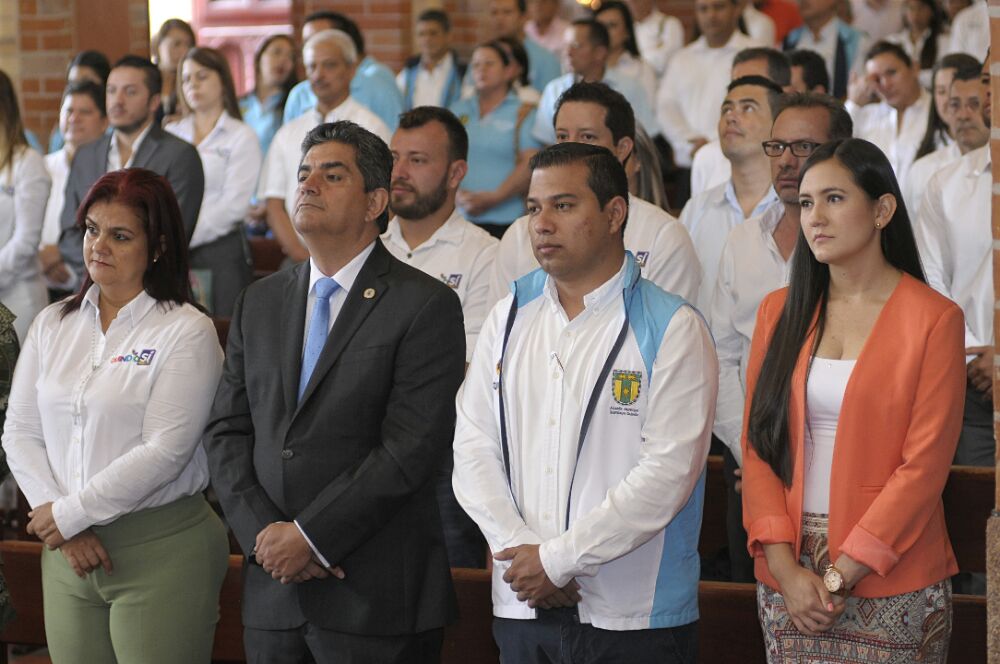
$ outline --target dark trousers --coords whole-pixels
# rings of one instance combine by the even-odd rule
[[[455,497],[452,484],[453,458],[449,453],[436,479],[436,495],[440,513],[445,543],[450,567],[485,569],[487,545],[479,528],[458,503]]]
[[[230,318],[238,294],[253,281],[253,273],[248,242],[241,224],[231,232],[206,244],[190,250],[190,265],[192,269],[208,270],[212,273],[211,291],[211,314],[216,317]]]
[[[348,634],[322,629],[307,623],[297,629],[279,630],[244,629],[244,641],[248,664],[436,664],[440,662],[443,639],[443,629],[437,629],[410,635],[388,636],[375,636]]]
[[[967,386],[962,430],[953,463],[957,465],[984,466],[991,467],[995,465],[995,446],[992,398],[977,390],[970,382]]]
[[[723,469],[724,479],[727,489],[727,513],[726,517],[727,533],[727,540],[730,564],[730,581],[734,582],[749,583],[755,581],[753,561],[747,550],[747,534],[743,526],[742,501],[741,494],[736,492],[735,487],[736,478],[734,471],[739,468],[734,457],[729,448],[725,447],[723,451],[724,465]]]
[[[697,622],[677,627],[628,631],[610,631],[580,623],[577,608],[539,610],[537,619],[531,620],[494,618],[493,633],[501,652],[500,664],[694,664],[697,659]]]

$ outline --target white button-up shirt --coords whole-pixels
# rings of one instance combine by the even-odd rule
[[[991,225],[992,182],[990,148],[988,144],[967,154],[938,171],[930,180],[919,213],[915,231],[922,262],[929,285],[956,302],[965,314],[967,347],[992,345],[994,340],[993,327],[995,295],[993,285],[993,243]]]
[[[958,144],[949,139],[946,145],[918,159],[912,164],[908,173],[906,182],[902,185],[902,191],[908,214],[912,224],[917,219],[922,201],[931,177],[940,169],[958,159],[962,156]]]
[[[666,15],[654,8],[646,18],[640,21],[635,21],[634,27],[637,44],[641,55],[654,69],[658,76],[662,76],[666,71],[670,58],[685,45],[685,35],[683,25],[680,20],[675,17]]]
[[[45,212],[40,242],[40,246],[57,244],[61,231],[61,213],[64,206],[66,184],[70,168],[70,160],[66,147],[44,156],[45,166],[51,178],[51,187]]]
[[[710,140],[717,135],[720,107],[725,98],[727,87],[731,79],[732,60],[737,53],[746,48],[760,46],[758,42],[736,30],[726,44],[719,48],[710,48],[704,36],[674,54],[660,87],[656,104],[659,126],[673,148],[675,160],[680,167],[691,167],[691,147],[689,140],[699,136]]]
[[[285,208],[290,218],[294,216],[294,205],[297,186],[297,171],[302,159],[301,145],[309,131],[320,124],[346,120],[351,121],[379,136],[388,144],[391,138],[391,133],[385,123],[369,109],[349,97],[343,102],[324,116],[314,108],[281,127],[275,135],[265,160],[257,196],[261,201],[268,198],[283,199]]]
[[[752,218],[734,228],[729,234],[719,264],[717,281],[711,309],[711,329],[716,342],[720,370],[718,399],[714,432],[725,443],[739,464],[742,458],[740,443],[746,390],[746,368],[759,305],[767,294],[788,284],[792,257],[785,261],[773,238],[773,233],[784,213],[784,206],[778,205],[769,208],[760,216]]]
[[[730,163],[722,151],[719,138],[715,138],[700,149],[694,156],[691,169],[691,196],[694,197],[712,188],[728,182],[732,176]]]
[[[190,247],[197,247],[213,241],[229,233],[246,217],[261,168],[262,156],[257,135],[249,125],[223,112],[213,128],[196,147],[202,162],[205,181],[204,194],[197,222],[190,243]],[[164,128],[169,132],[194,145],[195,129],[193,114],[169,124]]]
[[[664,210],[635,196],[630,196],[624,239],[625,247],[634,254],[642,270],[642,276],[666,291],[681,296],[690,303],[695,301],[702,278],[702,272],[691,238],[680,222]],[[540,267],[533,253],[529,231],[529,216],[523,216],[515,221],[505,232],[496,255],[493,283],[493,301],[500,300],[509,293],[511,282]]]
[[[904,187],[909,169],[912,164],[927,127],[928,115],[932,97],[926,90],[920,87],[920,94],[917,100],[903,111],[902,120],[897,110],[884,101],[859,107],[849,100],[845,105],[854,122],[854,137],[868,140],[880,148],[889,159],[899,183]]]
[[[731,180],[706,191],[688,201],[679,219],[690,235],[702,268],[702,279],[696,303],[697,307],[709,320],[712,300],[715,291],[719,262],[730,231],[748,219],[762,214],[772,206],[782,207],[778,197],[770,185],[749,216],[745,217],[739,203]]]
[[[449,50],[438,63],[429,69],[421,62],[418,66],[413,88],[412,107],[427,106],[441,106],[443,95],[455,65],[453,54]],[[406,95],[406,85],[407,73],[405,68],[397,74],[396,82],[401,94]]]
[[[150,123],[136,138],[132,143],[132,148],[130,156],[126,163],[122,165],[119,144],[119,140],[120,132],[116,130],[112,133],[107,160],[107,172],[118,170],[132,166],[135,156],[138,152],[142,143],[148,135],[154,123]]]
[[[463,313],[466,336],[466,362],[470,361],[482,323],[494,302],[491,295],[494,260],[499,241],[481,228],[465,220],[456,209],[441,227],[427,240],[415,248],[411,248],[403,237],[398,219],[392,219],[381,239],[386,247],[396,258],[440,280],[453,289],[460,299]]]
[[[658,87],[658,79],[652,66],[643,59],[637,58],[627,51],[624,51],[614,66],[608,66],[608,72],[618,79],[630,79],[640,84],[645,92],[650,104],[655,101]]]
[[[748,34],[754,39],[766,46],[773,48],[776,43],[776,28],[774,20],[769,16],[755,8],[753,3],[747,3],[742,13],[742,17],[746,26]]]
[[[23,347],[13,379],[3,440],[12,474],[33,508],[52,501],[53,516],[61,534],[68,539],[91,526],[108,524],[126,513],[164,505],[204,490],[209,480],[206,456],[200,442],[220,376],[223,356],[212,321],[192,306],[159,303],[143,291],[118,312],[105,334],[101,329],[98,305],[99,286],[93,285],[78,310],[63,318],[60,303],[49,306],[38,316]]]
[[[990,46],[990,19],[987,0],[973,0],[971,5],[959,11],[952,22],[950,43],[948,53],[968,53],[981,62],[985,59]]]

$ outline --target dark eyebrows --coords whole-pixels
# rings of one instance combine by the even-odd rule
[[[572,200],[578,200],[579,197],[577,195],[570,193],[560,193],[549,196],[545,199],[552,202],[556,202],[569,199]],[[537,203],[539,199],[529,196],[526,201],[536,202]]]
[[[320,163],[317,167],[318,170],[325,170],[342,169],[348,171],[352,170],[345,162],[339,161],[329,161]],[[299,165],[298,172],[300,173],[305,172],[307,173],[312,171],[312,167],[304,161]]]

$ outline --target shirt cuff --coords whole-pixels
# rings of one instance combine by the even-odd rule
[[[550,580],[557,587],[562,588],[577,576],[595,576],[600,565],[578,566],[572,559],[569,545],[566,541],[566,533],[561,536],[547,541],[540,546],[539,555],[542,566]]]
[[[870,568],[883,578],[887,576],[899,561],[900,557],[892,548],[864,529],[859,524],[852,529],[840,548],[840,552],[849,556],[856,561]]]
[[[83,508],[79,496],[72,495],[60,498],[52,503],[52,514],[57,527],[63,538],[68,540],[92,525]]]
[[[309,546],[313,553],[325,568],[330,568],[331,566],[325,557],[318,550],[300,525],[297,521],[293,521],[293,522]]]

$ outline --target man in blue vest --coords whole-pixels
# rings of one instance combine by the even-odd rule
[[[449,47],[450,29],[450,19],[444,11],[437,9],[427,9],[419,15],[416,22],[415,37],[419,53],[407,59],[395,80],[403,97],[403,106],[406,111],[422,106],[435,106],[447,108],[461,97],[463,77],[466,71],[466,64],[460,60],[457,53]]]
[[[528,79],[530,86],[541,92],[550,81],[561,75],[561,65],[555,55],[526,35],[524,30],[527,20],[526,9],[526,0],[489,0],[489,17],[496,37],[512,37],[521,41],[528,55],[529,65]]]
[[[870,45],[869,40],[865,34],[840,20],[837,16],[838,0],[799,0],[799,6],[804,25],[790,32],[783,41],[783,50],[806,49],[816,52],[824,58],[832,87],[831,95],[839,99],[844,99],[847,95],[851,73],[863,75],[863,58]]]
[[[458,395],[453,484],[458,501],[483,532],[494,557],[493,584],[494,634],[504,662],[601,661],[609,658],[638,664],[695,663],[697,646],[698,543],[704,494],[705,468],[717,391],[717,361],[712,340],[703,318],[683,300],[642,278],[635,257],[624,249],[623,236],[629,205],[627,178],[620,162],[607,148],[581,143],[560,143],[534,156],[528,200],[532,249],[541,267],[516,281],[512,292],[497,304],[484,324],[463,386]]]

